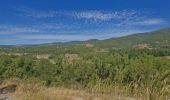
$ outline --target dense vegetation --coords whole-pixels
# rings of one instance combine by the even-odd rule
[[[87,88],[93,88],[97,89],[102,90],[108,87],[120,86],[126,89],[128,95],[141,94],[145,95],[147,93],[150,99],[155,99],[157,94],[159,96],[167,95],[169,91],[166,87],[167,85],[165,81],[170,79],[170,58],[169,60],[170,52],[170,43],[169,38],[160,39],[156,38],[157,34],[160,38],[160,34],[166,34],[167,30],[164,32],[156,33],[156,35],[152,33],[148,34],[139,34],[126,37],[120,38],[115,40],[105,40],[101,43],[101,41],[92,41],[80,43],[52,44],[32,46],[13,46],[15,47],[7,46],[1,47],[0,52],[0,77],[1,81],[5,80],[16,79],[28,81],[35,81],[43,84],[47,86],[55,86]],[[120,39],[125,43],[127,41],[131,41],[128,43],[134,43],[130,45],[124,44],[129,47],[124,48],[120,48],[123,44],[119,46],[120,47],[114,46],[110,47],[112,42],[117,40],[120,41]],[[141,39],[141,35],[143,39],[142,42],[133,42],[137,40],[131,38],[137,38],[138,35]],[[145,43],[150,44],[142,46],[135,44],[136,43],[140,44]],[[147,35],[150,39],[148,40],[146,39]],[[112,45],[116,44],[118,42],[114,42]],[[163,44],[161,45],[155,45],[157,44]],[[162,35],[166,37],[168,36]],[[164,43],[162,42],[167,41]]]

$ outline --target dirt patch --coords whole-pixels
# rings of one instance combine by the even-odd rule
[[[14,93],[16,91],[17,85],[13,84],[5,86],[4,86],[0,88],[0,100],[18,100],[10,94]]]
[[[16,90],[17,85],[13,84],[12,85],[8,85],[0,88],[0,94],[4,94],[11,93],[15,92]]]

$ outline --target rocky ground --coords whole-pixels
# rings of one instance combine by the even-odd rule
[[[17,86],[13,84],[13,85],[4,86],[0,88],[0,100],[17,100],[16,97],[15,97],[12,95],[15,91]]]

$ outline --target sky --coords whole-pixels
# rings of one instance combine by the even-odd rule
[[[58,42],[62,42],[75,41],[79,40],[82,41],[92,39],[99,39],[101,40],[115,37],[119,37],[137,33],[140,33],[152,31],[160,29],[170,27],[170,0],[0,0],[0,45],[8,45],[31,44],[37,44]]]

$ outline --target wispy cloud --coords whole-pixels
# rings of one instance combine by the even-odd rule
[[[46,34],[48,33],[44,34],[24,34],[16,35],[16,38],[20,39],[29,40],[58,40],[67,41],[82,40],[96,39],[102,39],[100,40],[114,37],[119,37],[124,35],[124,34],[128,35],[132,33],[136,33],[147,32],[151,30],[141,30],[135,29],[137,30],[133,29],[135,30],[122,30],[122,31],[118,29],[116,30],[112,30],[102,31],[100,30],[99,32],[99,30],[93,33],[96,33],[94,34],[88,34],[88,32],[84,32],[77,34],[79,33],[75,34],[62,33],[58,34],[60,33],[56,34]],[[104,33],[107,32],[107,34]]]
[[[23,33],[29,33],[40,32],[40,30],[35,28],[29,27],[18,26],[6,25],[0,25],[0,34],[10,34]]]
[[[17,9],[20,13],[20,15],[24,16],[24,17],[40,19],[51,19],[54,21],[58,19],[59,20],[63,19],[66,20],[74,20],[76,24],[77,21],[88,22],[97,22],[95,23],[101,22],[106,23],[104,22],[109,22],[116,25],[126,25],[127,22],[128,24],[129,25],[152,25],[161,24],[165,22],[166,22],[166,20],[162,18],[158,18],[154,17],[148,18],[149,14],[143,13],[142,11],[132,10],[123,10],[119,11],[113,10],[114,11],[97,10],[93,10],[75,11],[62,11],[52,10],[48,11],[36,10],[28,8],[23,8],[25,9]]]
[[[40,40],[44,41],[51,40],[58,41],[56,40],[65,41],[81,40],[96,39],[105,39],[114,37],[118,37],[128,35],[133,33],[137,33],[146,32],[153,30],[155,25],[156,26],[162,25],[168,22],[164,19],[156,16],[152,16],[152,17],[148,14],[143,14],[142,11],[132,10],[113,11],[95,10],[70,11],[62,11],[48,10],[50,11],[44,10],[38,10],[27,8],[23,8],[25,9],[16,9],[15,16],[17,16],[23,20],[25,20],[30,23],[24,24],[26,23],[14,24],[0,24],[0,38],[1,36],[0,41],[5,41],[26,40],[30,41],[35,40]],[[4,34],[5,35],[11,36],[3,38]]]
[[[50,23],[50,24],[48,23],[46,24],[40,24],[24,25],[12,25],[4,24],[0,25],[0,35],[5,34],[20,34],[25,33],[29,34],[30,33],[35,33],[39,34],[37,33],[43,33],[45,32],[48,33],[46,32],[51,33],[56,33],[57,31],[66,30],[64,31],[71,29],[72,29],[72,27],[67,25],[59,24]]]
[[[133,22],[132,24],[139,25],[152,25],[161,24],[167,22],[163,19],[159,18],[152,18],[150,19],[145,19],[137,22]]]
[[[22,15],[26,17],[41,18],[56,18],[64,16],[66,17],[78,19],[84,19],[93,20],[98,21],[96,20],[105,21],[113,20],[116,19],[114,20],[122,19],[133,16],[139,13],[140,12],[138,12],[134,10],[128,10],[116,11],[112,11],[96,10],[92,10],[76,11],[53,11],[55,10],[47,11],[35,10],[27,8],[25,9],[17,9],[21,14]]]
[[[83,34],[75,35],[67,35],[69,34],[65,35],[64,34],[62,35],[56,35],[52,34],[54,35],[45,34],[41,35],[43,34],[36,35],[32,35],[26,34],[25,35],[21,35],[15,36],[19,39],[32,40],[59,40],[66,41],[81,40],[85,40],[93,38],[93,37],[97,35],[86,36],[82,35]]]
[[[76,12],[72,15],[75,17],[79,19],[86,19],[93,20],[98,21],[96,20],[104,21],[117,20],[124,19],[128,17],[130,17],[136,14],[137,12],[133,10],[129,10],[117,11],[102,11],[92,10],[90,11],[84,11]]]

